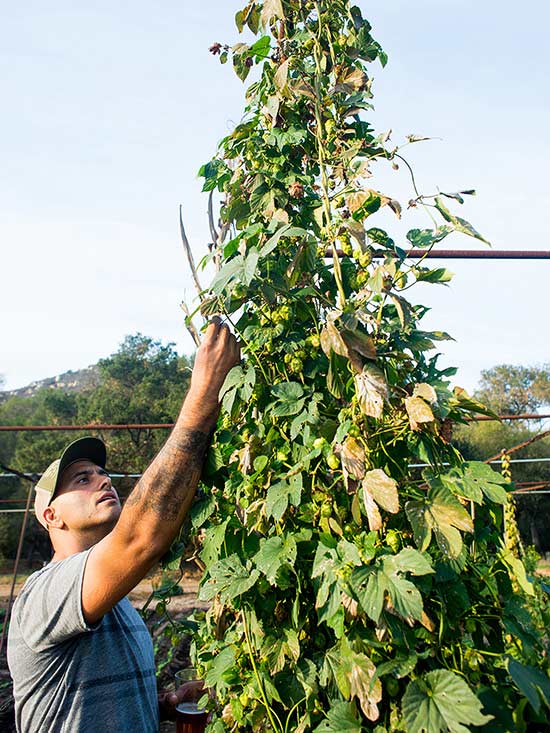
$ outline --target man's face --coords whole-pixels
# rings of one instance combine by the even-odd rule
[[[80,532],[104,527],[106,535],[114,527],[121,513],[121,505],[117,492],[113,487],[107,471],[88,460],[80,460],[67,467],[63,473],[54,499],[51,504],[62,519],[68,529]]]

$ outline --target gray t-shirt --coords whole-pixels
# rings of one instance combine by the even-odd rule
[[[29,577],[13,606],[8,643],[8,663],[14,682],[17,732],[26,733],[158,733],[158,705],[153,648],[151,638],[144,623],[127,598],[123,599],[93,627],[86,624],[83,614],[81,598],[84,569],[90,549],[46,566]]]

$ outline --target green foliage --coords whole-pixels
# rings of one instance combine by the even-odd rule
[[[534,586],[521,575],[522,562],[503,547],[501,537],[507,483],[491,469],[474,461],[465,462],[449,441],[446,427],[488,409],[448,382],[455,370],[440,368],[432,350],[449,334],[421,328],[427,308],[409,301],[409,291],[418,281],[445,285],[451,273],[406,259],[409,245],[429,249],[455,232],[485,241],[471,225],[450,210],[473,191],[426,196],[415,191],[413,206],[427,209],[435,221],[433,229],[412,229],[400,244],[381,228],[378,212],[387,209],[401,216],[402,204],[373,187],[374,162],[399,165],[403,154],[363,118],[373,105],[369,63],[388,61],[358,8],[346,1],[253,0],[235,16],[239,31],[246,27],[257,41],[210,49],[225,61],[232,55],[234,70],[243,81],[255,69],[243,119],[221,143],[217,156],[201,168],[205,191],[220,194],[221,232],[213,250],[203,263],[214,262],[218,272],[202,300],[202,314],[222,313],[234,326],[243,344],[244,363],[230,372],[223,390],[223,414],[192,520],[205,569],[200,596],[213,602],[201,621],[192,648],[196,664],[217,694],[210,731],[373,731],[391,733],[485,730],[504,731],[501,711],[523,725],[541,723],[543,713],[525,684],[513,686],[506,656],[548,675],[548,640],[532,603]],[[419,462],[430,464],[424,475],[409,466]]]
[[[527,367],[502,364],[481,372],[481,380],[478,392],[478,397],[493,409],[501,414],[519,415],[523,413],[536,412],[540,407],[550,404],[550,365],[545,365],[541,367]]]

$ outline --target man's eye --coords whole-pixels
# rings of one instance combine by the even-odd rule
[[[83,476],[78,479],[79,484],[81,482],[87,482],[89,477]]]

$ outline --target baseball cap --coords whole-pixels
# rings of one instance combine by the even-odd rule
[[[89,460],[100,467],[104,468],[106,464],[106,447],[102,440],[92,437],[83,437],[73,442],[66,447],[60,458],[52,462],[44,472],[35,487],[35,499],[34,506],[36,519],[47,529],[47,524],[43,516],[43,512],[49,505],[53,499],[63,472],[69,465],[79,460]]]

